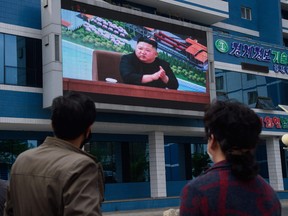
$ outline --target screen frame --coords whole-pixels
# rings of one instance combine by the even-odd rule
[[[89,94],[96,102],[105,103],[139,106],[171,108],[174,109],[203,110],[204,106],[210,102],[209,74],[211,69],[210,66],[211,59],[211,55],[208,54],[208,62],[209,68],[206,73],[206,93],[167,89],[161,89],[143,86],[138,86],[134,85],[117,83],[117,84],[98,81],[82,80],[66,78],[63,78],[63,89],[64,93],[68,91],[76,91]],[[166,26],[173,27],[176,33],[182,30],[186,30],[183,32],[188,32],[192,30],[203,31],[206,35],[207,47],[208,53],[212,46],[209,40],[212,36],[212,31],[210,28],[199,26],[189,23],[182,22],[177,20],[173,20],[155,15],[123,8],[119,12],[119,7],[116,7],[107,3],[95,2],[95,5],[88,4],[88,1],[73,1],[61,0],[61,8],[71,10],[71,7],[75,8],[79,8],[79,12],[90,14],[95,14],[92,10],[97,12],[97,16],[103,16],[109,12],[113,19],[117,19],[122,20],[121,17],[123,14],[130,19],[141,19],[150,24],[156,26],[160,24]]]

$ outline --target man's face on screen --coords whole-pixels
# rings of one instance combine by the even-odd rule
[[[158,54],[156,48],[154,48],[151,44],[143,42],[139,42],[136,46],[135,53],[139,60],[145,63],[150,63],[154,62],[154,61]]]

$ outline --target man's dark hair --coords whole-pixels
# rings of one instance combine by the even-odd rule
[[[208,138],[213,134],[214,138],[219,142],[221,149],[225,155],[227,161],[231,164],[232,174],[242,180],[248,180],[254,178],[258,172],[258,166],[255,160],[254,152],[260,138],[259,137],[262,129],[262,125],[260,119],[254,111],[248,107],[236,101],[214,101],[208,108],[205,113],[204,117],[205,131]]]
[[[52,124],[55,136],[61,139],[68,140],[74,139],[78,137],[87,130],[90,125],[92,125],[95,120],[96,116],[96,112],[95,103],[88,96],[78,93],[70,92],[65,95],[57,97],[53,101],[51,109],[52,109],[52,114],[51,116]]]
[[[150,44],[156,49],[157,49],[158,45],[156,41],[152,39],[150,39],[146,37],[139,37],[137,41],[137,45],[139,42],[144,42]]]

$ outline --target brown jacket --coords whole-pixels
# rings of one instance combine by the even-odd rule
[[[7,200],[4,215],[29,216],[81,216],[100,216],[102,215],[100,206],[104,196],[103,173],[102,167],[93,156],[73,146],[69,143],[60,139],[52,137],[47,137],[43,144],[34,149],[28,150],[19,155],[11,170],[10,185],[7,194]]]
[[[0,216],[3,216],[4,209],[4,205],[6,201],[6,194],[7,192],[8,182],[5,180],[0,179]]]

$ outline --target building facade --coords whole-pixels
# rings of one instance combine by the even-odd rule
[[[233,1],[211,0],[207,3],[199,0],[165,2],[152,0],[116,1],[91,1],[87,0],[71,1],[35,0],[11,2],[0,0],[0,85],[0,174],[1,178],[8,179],[11,166],[19,153],[41,144],[45,137],[53,135],[50,125],[50,106],[53,98],[72,90],[87,94],[94,99],[99,113],[92,129],[93,135],[91,143],[85,146],[85,150],[96,156],[103,164],[106,179],[104,211],[124,210],[142,208],[151,208],[178,205],[181,189],[187,182],[201,173],[210,163],[206,150],[206,143],[202,120],[205,106],[214,99],[236,99],[254,109],[263,122],[261,141],[256,153],[257,159],[260,165],[260,173],[279,193],[287,189],[287,154],[279,138],[288,131],[288,114],[278,107],[288,106],[288,79],[287,20],[288,2],[282,0],[275,3],[265,0],[260,3],[256,1]],[[125,84],[112,72],[117,64],[117,57],[111,57],[111,53],[122,53],[132,52],[138,35],[154,38],[158,43],[159,57],[164,58],[169,62],[179,82],[178,90],[159,89]],[[99,50],[109,51],[109,55],[101,59]]]

